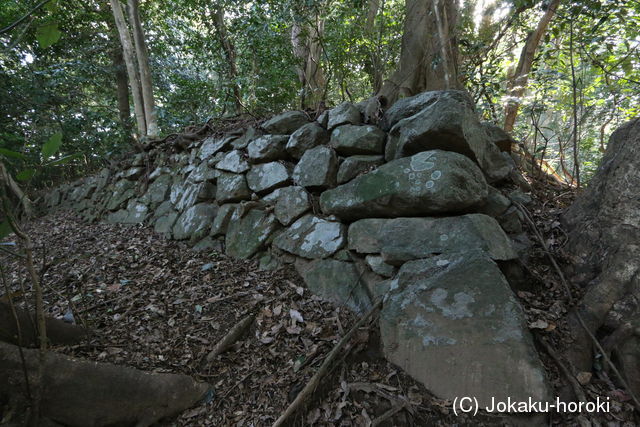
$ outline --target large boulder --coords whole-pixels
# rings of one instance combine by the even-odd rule
[[[228,172],[237,173],[242,173],[247,171],[250,167],[249,163],[246,161],[242,152],[238,150],[230,150],[216,165],[216,169]]]
[[[357,107],[349,102],[343,102],[329,111],[328,116],[328,129],[332,130],[338,126],[348,124],[357,125],[361,123],[361,114]]]
[[[491,182],[499,181],[507,177],[513,169],[513,165],[502,156],[497,146],[491,142],[484,128],[477,119],[475,111],[465,103],[460,102],[454,98],[441,96],[415,115],[402,119],[390,130],[385,152],[385,156],[388,161],[412,155],[427,150],[439,149],[457,152],[468,157],[478,164]]]
[[[269,192],[279,187],[285,186],[289,183],[291,175],[289,169],[283,164],[279,162],[271,162],[262,164],[254,165],[248,173],[246,177],[249,188],[255,192],[261,194]]]
[[[241,259],[245,259],[249,258],[262,249],[273,232],[277,230],[278,224],[274,216],[264,210],[256,209],[252,209],[242,217],[239,216],[241,209],[236,209],[228,226],[225,240],[226,252],[230,256]]]
[[[362,283],[359,271],[353,263],[329,259],[321,259],[310,261],[298,259],[295,264],[296,269],[309,289],[315,294],[325,299],[341,305],[345,305],[357,313],[363,313],[369,310],[371,306],[371,301],[366,288]]]
[[[438,218],[402,218],[390,219],[381,229],[379,239],[381,246],[381,254],[386,262],[395,265],[400,265],[406,261],[444,253],[461,253],[479,249],[485,251],[492,259],[502,261],[516,259],[517,255],[512,247],[511,242],[496,220],[491,217],[481,214],[467,214],[469,215]]]
[[[197,157],[201,160],[205,160],[213,156],[218,152],[228,150],[231,146],[232,141],[236,138],[226,136],[220,138],[208,137],[203,141],[197,154]]]
[[[330,145],[336,150],[338,154],[346,156],[354,155],[379,154],[383,153],[386,134],[376,126],[368,125],[362,126],[346,125],[335,128],[331,134]]]
[[[125,179],[121,179],[114,184],[112,193],[106,206],[106,210],[115,210],[122,206],[123,204],[135,195],[135,183],[131,181]]]
[[[413,156],[392,161],[347,183],[322,193],[320,200],[321,209],[326,214],[334,214],[342,219],[349,220],[371,217],[383,217],[414,216],[462,212],[473,208],[483,203],[487,196],[487,184],[481,171],[470,159],[457,153],[435,150],[417,154]]]
[[[149,185],[145,194],[141,197],[141,201],[144,203],[155,207],[156,206],[166,200],[169,194],[169,191],[171,187],[172,179],[170,175],[162,175],[157,178]]]
[[[492,404],[492,399],[543,402],[551,398],[543,367],[536,353],[521,309],[498,266],[482,251],[463,254],[447,254],[405,263],[390,285],[391,292],[381,312],[380,326],[385,356],[440,398],[450,400],[462,397],[475,397],[481,408]]]
[[[217,180],[217,186],[216,199],[219,205],[220,204],[236,202],[249,199],[251,195],[245,176],[241,174],[221,173]]]
[[[262,128],[268,133],[282,135],[289,135],[293,133],[302,126],[309,122],[307,115],[301,111],[289,111],[274,117],[262,124]]]
[[[286,145],[286,150],[294,159],[300,159],[306,151],[317,146],[326,144],[329,140],[329,133],[316,122],[306,124],[293,133],[290,137]]]
[[[219,208],[216,216],[212,224],[210,232],[210,236],[215,237],[225,234],[231,219],[236,209],[240,205],[236,204],[222,204]]]
[[[303,187],[295,186],[281,188],[277,196],[274,209],[274,213],[276,217],[282,224],[286,226],[292,223],[292,222],[311,209],[311,202],[309,194]]]
[[[325,258],[332,255],[337,251],[343,247],[346,242],[346,228],[343,224],[322,219],[312,215],[306,215],[296,221],[284,232],[279,235],[274,241],[274,245],[278,248],[287,252],[306,258]]]
[[[266,135],[256,139],[249,144],[247,148],[249,159],[254,163],[268,162],[276,160],[284,159],[288,156],[285,148],[288,141],[289,137],[282,135]]]
[[[180,215],[173,227],[172,232],[174,239],[179,240],[193,238],[195,239],[203,237],[209,232],[210,226],[216,215],[217,211],[217,206],[206,203],[200,203],[189,208]]]
[[[314,189],[321,188],[327,188],[335,186],[338,166],[338,160],[334,150],[325,146],[319,146],[305,152],[301,159],[294,169],[293,178],[296,184],[305,187]]]

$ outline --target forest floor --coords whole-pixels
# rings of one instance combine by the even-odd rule
[[[82,222],[70,212],[58,212],[32,221],[25,228],[34,241],[45,288],[46,313],[59,319],[72,312],[76,323],[88,326],[95,334],[81,345],[54,348],[58,352],[97,361],[130,366],[149,371],[183,373],[210,384],[214,392],[208,401],[181,414],[165,425],[271,425],[311,378],[335,344],[357,320],[351,313],[310,294],[290,265],[274,271],[259,271],[256,261],[237,261],[215,252],[195,252],[182,242],[166,240],[144,227]],[[328,425],[503,425],[506,419],[485,414],[475,418],[455,417],[450,402],[435,399],[425,389],[381,357],[375,327],[361,329],[344,353],[343,363],[338,363],[307,410],[298,416],[297,423]],[[553,348],[560,346],[562,324],[559,320],[568,309],[565,296],[543,250],[534,243],[527,265],[528,273],[536,284],[530,291],[518,291],[532,329],[547,335]],[[556,217],[569,194],[534,201],[533,215],[551,247],[560,250],[564,238]],[[626,396],[605,379],[595,379],[586,386],[589,397],[608,396],[613,398],[612,414],[600,418],[601,422],[631,420]],[[205,359],[215,344],[247,313],[256,313],[256,319],[247,336],[209,364]],[[20,262],[0,254],[10,286],[19,293],[26,276]],[[556,363],[542,349],[541,354],[551,382],[558,394],[564,382]],[[552,415],[551,425],[572,425],[586,420],[564,415]],[[29,292],[17,300],[28,301]]]

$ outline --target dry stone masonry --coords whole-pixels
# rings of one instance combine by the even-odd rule
[[[273,268],[293,263],[311,292],[362,314],[379,298],[384,298],[380,324],[384,355],[442,399],[475,395],[483,405],[492,397],[543,400],[550,398],[548,385],[519,304],[503,272],[511,271],[518,257],[514,241],[523,242],[520,218],[510,199],[524,200],[516,188],[518,175],[508,151],[510,138],[493,125],[479,122],[471,102],[463,91],[438,91],[400,100],[386,112],[379,127],[362,123],[362,106],[344,102],[313,120],[302,111],[292,111],[274,117],[257,128],[241,129],[195,142],[187,149],[163,146],[133,157],[121,170],[107,170],[51,191],[46,198],[47,208],[72,208],[87,219],[130,224],[147,224],[166,237],[190,241],[196,249],[224,251],[232,257],[258,260],[262,268]]]

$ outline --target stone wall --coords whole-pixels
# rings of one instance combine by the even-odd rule
[[[469,99],[463,91],[428,92],[400,100],[385,113],[379,125],[362,123],[362,105],[341,104],[312,121],[304,112],[291,111],[272,118],[257,128],[243,129],[193,142],[186,150],[163,146],[133,157],[120,170],[107,170],[49,192],[45,201],[48,208],[71,207],[87,219],[129,224],[145,223],[168,238],[191,241],[196,249],[217,249],[239,259],[258,258],[261,268],[274,268],[284,263],[294,264],[310,291],[362,314],[379,298],[384,298],[380,324],[385,356],[443,399],[475,395],[483,405],[492,397],[539,401],[550,398],[544,372],[535,350],[521,309],[500,267],[518,257],[513,241],[521,240],[522,226],[511,198],[527,198],[514,185],[521,179],[508,153],[510,138],[494,125],[479,122]]]

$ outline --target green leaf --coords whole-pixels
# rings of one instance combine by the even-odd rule
[[[32,168],[28,169],[26,169],[22,171],[16,175],[16,179],[20,181],[27,181],[31,179],[35,174],[36,170]]]
[[[26,158],[23,154],[10,150],[4,148],[0,148],[0,155],[5,155],[3,156],[8,157],[20,159],[24,160]]]
[[[36,37],[42,49],[46,49],[55,43],[59,40],[62,34],[59,30],[57,23],[53,22],[53,23],[44,24],[37,29],[36,33]]]
[[[58,9],[58,4],[57,0],[52,0],[47,3],[44,8],[49,12],[51,13],[55,13]]]
[[[65,164],[75,159],[82,158],[82,154],[80,153],[73,153],[75,154],[68,155],[45,164],[47,165],[45,166],[55,166]]]
[[[58,132],[50,137],[48,141],[43,145],[42,150],[42,155],[43,159],[47,159],[56,153],[59,149],[61,145],[62,141],[62,133]]]
[[[11,227],[10,223],[6,220],[1,223],[0,224],[0,240],[3,239],[13,232],[13,230]]]

